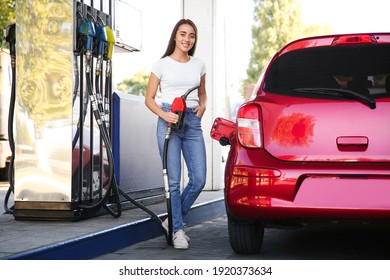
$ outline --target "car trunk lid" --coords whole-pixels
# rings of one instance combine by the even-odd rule
[[[297,161],[324,162],[390,162],[390,131],[387,127],[390,120],[390,98],[384,98],[377,100],[376,109],[371,109],[366,105],[354,100],[327,100],[307,98],[302,98],[283,96],[284,97],[267,101],[267,97],[260,102],[262,114],[264,148],[272,155],[280,160]]]

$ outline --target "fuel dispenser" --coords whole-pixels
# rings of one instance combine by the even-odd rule
[[[109,187],[108,174],[109,170],[103,168],[109,163],[100,133],[93,118],[88,115],[90,106],[86,88],[86,79],[92,77],[92,73],[84,71],[88,67],[94,67],[98,62],[92,63],[92,56],[98,56],[101,63],[103,53],[107,50],[106,42],[102,42],[92,49],[98,40],[104,41],[104,38],[86,32],[100,20],[102,25],[109,25],[111,20],[109,15],[76,1],[16,1],[16,43],[15,100],[13,126],[15,131],[14,144],[13,184],[14,202],[13,213],[16,219],[79,219],[96,215],[101,201],[108,202],[109,197],[114,204],[117,198]]]
[[[12,176],[10,176],[10,189],[14,194],[14,206],[8,210],[18,219],[79,220],[108,212],[115,217],[119,217],[121,213],[121,201],[126,200],[147,212],[161,224],[160,218],[119,188],[114,175],[114,162],[111,141],[111,105],[112,56],[116,36],[112,28],[112,10],[111,3],[108,13],[74,0],[30,1],[16,0],[15,57],[16,64],[14,76],[12,122],[9,127],[14,128]]]

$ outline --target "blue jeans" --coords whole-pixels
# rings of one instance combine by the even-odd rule
[[[183,220],[186,215],[204,187],[206,180],[206,155],[205,144],[203,136],[203,132],[201,126],[201,119],[188,107],[183,118],[183,125],[181,129],[177,131],[172,129],[172,131],[168,145],[167,165],[172,211],[173,229],[174,233],[183,228]],[[167,129],[167,123],[162,118],[158,118],[157,129],[157,140],[161,158],[163,157],[163,151],[165,136]],[[181,165],[181,156],[182,152],[188,171],[189,181],[181,194],[180,188],[182,166]],[[161,108],[165,111],[170,111],[170,105],[163,103]]]

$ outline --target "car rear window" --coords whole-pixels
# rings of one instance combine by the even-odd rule
[[[346,45],[308,48],[289,52],[282,55],[273,62],[269,71],[266,77],[263,90],[267,92],[286,95],[301,95],[319,98],[340,98],[340,97],[329,95],[318,95],[306,92],[301,92],[296,89],[333,88],[351,90],[363,94],[369,95],[376,99],[383,97],[390,96],[390,44],[371,44],[361,45]]]

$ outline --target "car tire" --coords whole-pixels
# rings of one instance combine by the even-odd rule
[[[228,231],[230,244],[232,249],[238,254],[256,254],[260,252],[262,246],[264,234],[264,228],[261,224],[257,222],[245,221],[238,220],[228,215]]]

